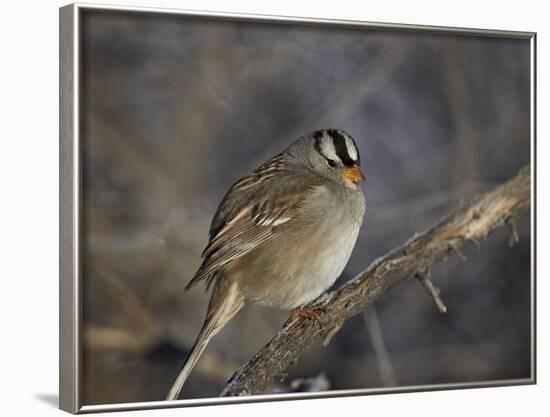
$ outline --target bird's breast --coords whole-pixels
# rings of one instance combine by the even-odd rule
[[[242,282],[245,297],[256,303],[288,309],[304,305],[314,300],[330,287],[343,271],[350,257],[356,242],[361,225],[365,208],[364,198],[360,192],[347,192],[339,195],[320,189],[315,197],[323,201],[311,199],[304,206],[300,214],[285,233],[281,233],[266,245],[249,255]]]

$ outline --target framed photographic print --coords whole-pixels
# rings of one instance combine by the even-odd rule
[[[73,4],[60,8],[60,408],[72,413],[311,398],[535,383],[535,106],[535,33],[112,6]]]

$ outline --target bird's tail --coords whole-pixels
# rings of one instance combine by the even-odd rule
[[[243,298],[237,288],[236,284],[228,285],[221,284],[216,286],[213,292],[208,310],[207,316],[202,328],[186,360],[185,365],[178,375],[165,400],[176,400],[186,380],[212,337],[216,335],[225,325],[242,307],[244,303]]]

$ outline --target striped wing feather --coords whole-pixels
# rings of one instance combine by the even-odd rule
[[[315,186],[321,184],[316,175],[299,174],[288,169],[278,155],[247,176],[240,180],[232,186],[222,201],[212,221],[210,232],[210,239],[202,255],[203,261],[200,267],[186,287],[187,290],[202,280],[206,281],[207,290],[225,266],[260,247],[280,232],[295,215],[301,204]],[[278,179],[273,181],[276,173]]]

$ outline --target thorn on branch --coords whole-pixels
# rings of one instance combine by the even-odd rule
[[[457,244],[455,243],[451,243],[449,244],[452,250],[464,261],[468,260],[467,259],[465,255],[460,251]]]
[[[440,296],[440,290],[432,282],[429,278],[429,272],[418,272],[415,276],[422,284],[428,292],[433,299],[440,313],[445,313],[447,310],[447,308],[442,300]]]
[[[513,246],[519,242],[519,238],[517,230],[516,225],[515,219],[512,217],[508,217],[505,222],[508,227],[509,227],[510,231],[510,236],[508,242],[508,247],[512,248]]]
[[[474,238],[469,238],[468,240],[476,245],[476,246],[478,250],[479,253],[481,250],[481,246],[480,241]]]

